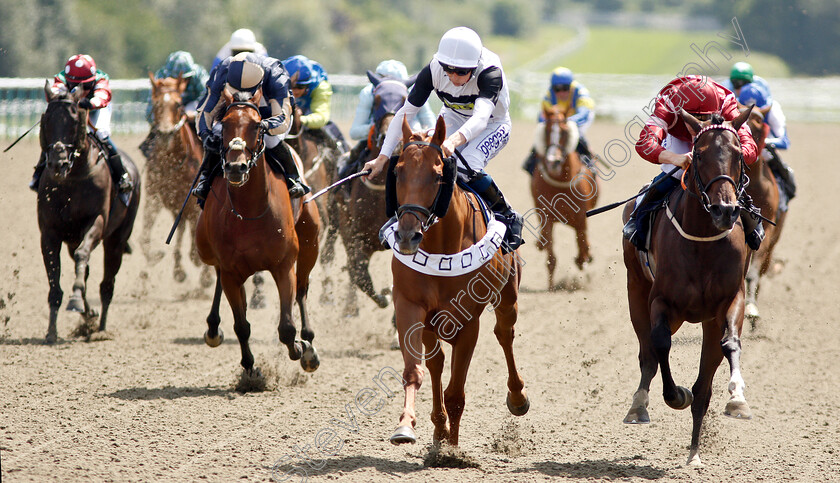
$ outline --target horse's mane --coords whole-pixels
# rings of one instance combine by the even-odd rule
[[[234,102],[248,102],[253,96],[253,95],[247,92],[239,91],[235,91],[237,92],[234,92],[232,97]]]

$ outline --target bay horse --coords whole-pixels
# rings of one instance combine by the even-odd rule
[[[773,263],[773,251],[779,240],[787,212],[780,209],[780,197],[779,186],[775,177],[768,164],[761,156],[770,127],[764,123],[764,114],[759,110],[753,109],[747,122],[757,145],[759,155],[757,161],[750,168],[750,182],[747,188],[747,192],[751,197],[755,206],[759,207],[763,216],[775,222],[775,226],[765,221],[762,222],[765,232],[765,238],[758,251],[753,256],[746,277],[746,303],[745,314],[754,330],[759,314],[757,302],[761,278],[767,274]]]
[[[304,170],[301,174],[315,193],[333,182],[337,159],[340,154],[335,146],[328,142],[315,131],[305,128],[301,122],[302,110],[297,106],[293,106],[292,119],[289,133],[286,138],[286,142],[300,157]],[[314,201],[318,209],[322,225],[328,228],[321,231],[320,238],[321,251],[319,260],[324,270],[322,281],[321,303],[330,303],[333,283],[330,275],[333,271],[331,267],[335,251],[334,247],[338,232],[339,216],[335,207],[328,204],[327,197],[323,196]],[[250,303],[251,308],[264,308],[263,277],[258,272],[253,278],[255,288]]]
[[[627,269],[627,284],[630,315],[639,344],[640,382],[624,423],[650,423],[647,409],[650,384],[659,366],[662,372],[663,396],[667,405],[675,409],[691,408],[693,424],[688,465],[700,465],[699,442],[702,421],[710,402],[713,377],[724,355],[730,364],[729,397],[724,413],[734,418],[751,419],[751,412],[744,395],[745,384],[740,370],[741,336],[744,316],[745,275],[752,252],[746,244],[740,217],[739,197],[746,184],[745,166],[736,130],[749,118],[746,110],[730,123],[717,114],[703,123],[681,109],[680,116],[694,135],[693,160],[683,176],[683,190],[676,190],[669,195],[664,213],[653,220],[647,257],[625,239],[623,243],[624,262]],[[684,322],[701,323],[703,336],[699,375],[691,391],[675,384],[668,361],[672,336]],[[625,223],[635,207],[633,200],[625,206],[623,217]]]
[[[578,250],[575,263],[579,270],[583,270],[585,265],[592,261],[587,233],[587,219],[585,212],[595,207],[598,195],[598,179],[594,172],[582,163],[579,155],[570,143],[577,143],[576,136],[570,136],[570,127],[563,112],[556,106],[542,110],[545,121],[545,152],[537,154],[538,162],[537,167],[531,179],[531,193],[536,206],[546,208],[541,211],[546,218],[542,224],[538,249],[547,251],[548,284],[549,290],[555,290],[554,273],[557,263],[553,248],[553,229],[556,222],[563,223],[574,229]]]
[[[183,187],[191,184],[196,175],[203,156],[203,147],[194,129],[190,125],[182,103],[182,96],[190,80],[182,77],[157,79],[149,72],[151,84],[151,99],[153,118],[151,129],[153,140],[151,152],[144,169],[146,189],[144,220],[140,243],[147,260],[155,264],[165,255],[162,251],[151,252],[151,232],[157,217],[164,208],[174,219],[183,205]],[[184,207],[182,223],[178,226],[174,252],[173,278],[180,283],[187,278],[182,263],[181,247],[183,236],[189,226],[191,234],[190,257],[197,266],[202,266],[201,285],[207,287],[214,282],[209,267],[202,264],[195,246],[195,225],[200,210],[197,204],[189,203]]]
[[[458,444],[461,417],[465,406],[465,381],[479,332],[479,317],[489,302],[495,308],[496,322],[494,332],[504,352],[508,371],[507,407],[513,415],[524,415],[531,405],[524,389],[524,382],[516,367],[513,351],[514,328],[518,315],[518,294],[523,264],[516,253],[502,254],[500,248],[505,228],[473,194],[461,190],[455,183],[457,166],[454,158],[444,159],[440,147],[446,136],[445,120],[440,115],[432,137],[420,132],[414,134],[405,119],[402,126],[404,146],[398,161],[390,163],[387,175],[389,203],[396,211],[398,222],[390,227],[388,238],[395,251],[391,266],[394,284],[393,291],[397,327],[404,364],[403,378],[405,399],[398,426],[390,439],[393,444],[415,443],[415,397],[423,379],[422,363],[424,359],[431,375],[433,408],[431,413],[435,442],[445,441],[454,446]],[[451,375],[447,389],[443,391],[441,378],[444,362],[441,339],[452,344]]]
[[[42,253],[50,289],[48,299],[50,314],[46,343],[54,343],[57,339],[57,314],[64,294],[60,287],[61,248],[64,243],[75,262],[75,279],[67,310],[81,313],[86,320],[94,320],[96,312],[88,303],[86,290],[91,252],[102,242],[104,251],[104,271],[100,289],[102,309],[99,321],[99,332],[105,332],[109,307],[113,297],[116,277],[121,265],[123,254],[131,252],[128,243],[139,206],[141,185],[137,168],[125,152],[120,152],[126,171],[135,182],[127,205],[118,199],[107,162],[107,150],[88,128],[90,111],[79,108],[78,102],[84,95],[82,88],[69,93],[52,93],[49,79],[45,85],[47,105],[40,122],[40,147],[46,154],[46,168],[39,184],[37,207]]]
[[[225,90],[222,97],[226,107],[222,120],[222,162],[224,175],[214,179],[211,192],[198,219],[195,244],[203,262],[215,268],[217,277],[215,291],[204,339],[208,346],[216,347],[223,342],[223,332],[220,328],[219,308],[221,292],[225,292],[234,316],[234,330],[240,343],[243,374],[258,375],[260,370],[254,367],[254,358],[249,348],[250,325],[246,317],[246,295],[243,285],[247,278],[261,270],[268,270],[275,280],[281,303],[278,331],[280,341],[287,346],[290,360],[299,360],[303,370],[315,371],[320,363],[312,342],[315,334],[310,325],[305,305],[309,284],[308,277],[317,259],[320,219],[315,205],[290,200],[285,179],[272,171],[265,159],[264,133],[260,125],[261,118],[258,107],[262,92],[258,90],[251,99],[244,93],[232,94]],[[301,316],[301,340],[296,340],[296,329],[293,321],[292,306],[296,300]]]
[[[379,241],[379,228],[387,222],[385,195],[385,175],[381,172],[377,177],[368,179],[356,178],[349,182],[349,197],[335,196],[335,192],[331,193],[331,202],[338,203],[340,216],[339,228],[347,257],[347,269],[352,283],[345,301],[345,313],[355,315],[358,311],[355,287],[367,295],[381,308],[387,308],[391,304],[390,286],[376,292],[369,270],[370,259],[375,252],[387,249]],[[408,88],[415,80],[404,81],[380,77],[368,70],[368,77],[374,87],[373,91],[374,97],[372,108],[373,121],[367,141],[367,159],[373,159],[378,156],[387,131],[395,114],[403,105],[408,95]],[[398,156],[401,151],[401,142],[392,155]]]

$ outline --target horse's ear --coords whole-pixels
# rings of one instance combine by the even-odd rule
[[[151,71],[146,71],[148,72],[148,76],[150,80],[153,89],[154,88],[156,87],[155,77],[153,72]]]
[[[189,83],[189,78],[185,78],[182,71],[178,76],[178,81],[177,83],[179,92],[181,93],[185,92],[187,87]]]
[[[446,137],[446,126],[443,115],[438,117],[435,128],[434,134],[430,142],[438,145],[442,144]]]
[[[417,79],[418,74],[415,74],[404,81],[404,84],[409,88],[413,86]]]
[[[753,104],[743,111],[732,121],[732,125],[736,131],[740,129],[744,122],[746,122],[755,106],[754,104]]]
[[[368,78],[374,87],[378,86],[381,81],[382,81],[382,77],[377,74],[376,73],[369,70],[366,70],[366,74]]]
[[[407,118],[403,115],[402,133],[403,131],[403,142],[408,142],[412,136],[413,132],[408,122]]]
[[[51,83],[50,79],[46,79],[44,89],[45,91],[45,95],[48,102],[52,100],[54,96],[54,95],[51,88]]]
[[[253,104],[258,106],[260,100],[262,96],[262,91],[261,89],[257,89],[255,93],[251,98],[249,101]]]
[[[222,89],[222,97],[226,105],[230,105],[233,101],[233,95],[227,88],[223,88],[225,89]]]
[[[692,115],[684,110],[685,109],[680,108],[680,116],[685,123],[689,130],[692,137],[696,136],[700,131],[702,127],[700,121]]]

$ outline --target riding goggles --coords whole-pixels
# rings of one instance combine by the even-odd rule
[[[734,89],[739,89],[745,85],[749,83],[749,82],[743,79],[731,79],[731,82]]]
[[[454,74],[458,76],[465,76],[473,72],[476,68],[465,68],[455,67],[439,62],[440,65],[444,72],[448,74]]]
[[[571,86],[568,84],[564,84],[562,85],[555,85],[552,87],[553,91],[558,92],[566,92],[570,90]]]

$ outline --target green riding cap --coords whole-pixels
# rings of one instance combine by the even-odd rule
[[[748,63],[744,62],[738,62],[733,65],[730,74],[730,81],[741,80],[745,81],[749,83],[753,82],[754,74],[752,66]]]

